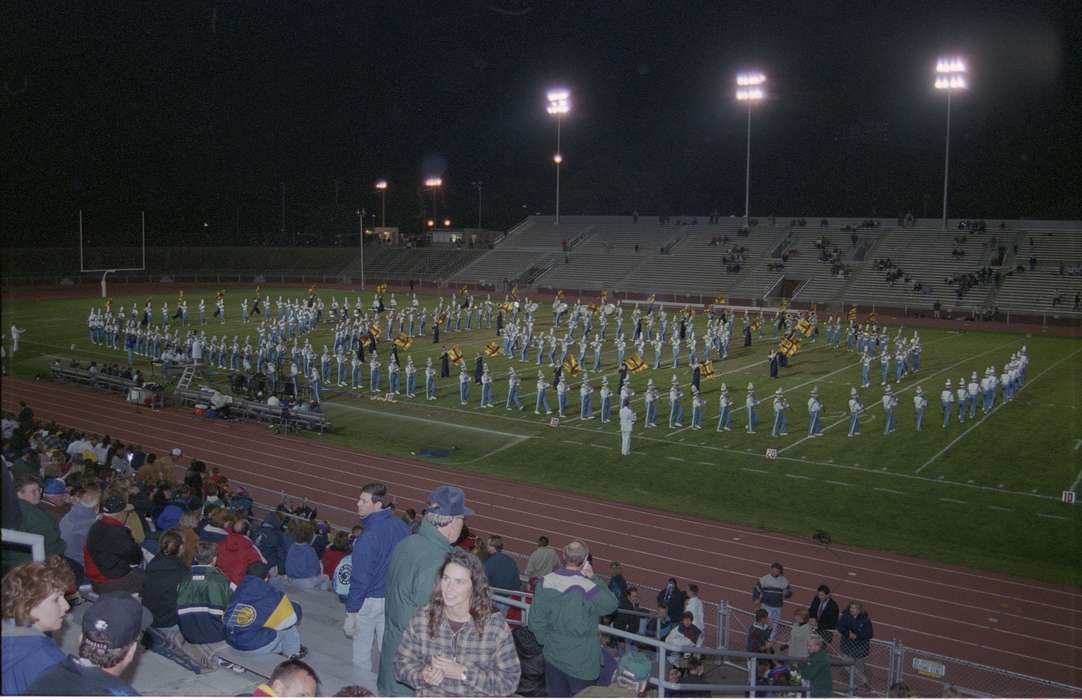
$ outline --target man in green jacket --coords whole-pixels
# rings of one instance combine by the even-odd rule
[[[429,603],[437,573],[462,531],[465,517],[475,515],[466,505],[463,492],[456,487],[444,485],[437,488],[428,498],[423,520],[416,534],[409,536],[396,545],[388,568],[385,598],[385,626],[381,649],[378,685],[379,696],[411,696],[415,694],[413,690],[397,681],[394,668],[394,658],[403,633],[417,608]]]
[[[602,652],[597,627],[600,617],[614,611],[618,605],[617,599],[600,576],[596,576],[588,559],[590,550],[582,542],[572,541],[563,548],[565,568],[559,568],[543,577],[536,591],[529,613],[529,628],[544,647],[546,687],[549,697],[570,697],[595,684],[600,674]]]
[[[35,475],[21,474],[14,478],[15,493],[17,497],[21,516],[20,531],[43,535],[46,558],[53,555],[64,555],[66,547],[61,535],[57,522],[38,506],[42,497],[42,481]],[[31,561],[31,552],[12,549],[4,549],[4,566],[5,570],[18,564]],[[82,576],[82,570],[74,572],[77,577]]]
[[[808,641],[808,649],[809,655],[807,660],[798,664],[798,671],[804,679],[810,683],[811,697],[818,698],[827,698],[832,697],[833,683],[829,656],[823,647],[825,642],[815,634]]]

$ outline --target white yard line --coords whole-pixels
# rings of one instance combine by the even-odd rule
[[[444,421],[414,416],[392,411],[383,411],[364,408],[336,402],[324,402],[324,405],[351,411],[400,419],[447,427],[449,425]],[[521,440],[536,437],[531,435],[525,435],[467,425],[457,424],[452,427]]]
[[[873,490],[883,492],[899,495],[907,495],[906,492],[885,488],[879,487],[873,487]]]
[[[1002,401],[992,408],[993,409],[983,416],[949,443],[921,466],[915,470],[914,474],[919,474],[925,469],[936,461],[940,457],[951,449],[971,432],[979,426],[1006,404]],[[1070,359],[1081,352],[1082,350],[1076,350],[1076,351],[1062,358],[1046,368],[1030,380],[1029,380],[1019,389],[1019,393],[1038,381],[1046,374],[1057,366]]]
[[[1064,520],[1069,520],[1070,518],[1063,516],[1049,514],[1038,512],[1037,516],[1049,519]]]
[[[1071,485],[1067,490],[1070,491],[1075,491],[1078,486],[1082,480],[1082,470],[1081,470]]]

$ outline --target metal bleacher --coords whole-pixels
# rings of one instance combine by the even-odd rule
[[[1082,294],[1082,274],[1069,274],[1075,270],[1082,271],[1082,227],[1074,230],[1044,231],[1024,231],[1017,237],[1018,253],[1014,258],[1012,269],[1005,272],[1004,280],[996,296],[995,305],[1003,310],[1016,311],[1028,311],[1055,314],[1077,311],[1074,307],[1075,294]],[[1029,257],[1037,258],[1035,270],[1029,269]]]

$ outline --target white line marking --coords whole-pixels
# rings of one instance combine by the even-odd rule
[[[1062,516],[1050,514],[1042,513],[1038,512],[1037,515],[1044,518],[1062,520],[1069,520],[1069,518]]]
[[[523,438],[514,439],[508,443],[504,445],[494,449],[483,455],[467,462],[464,464],[472,464],[480,461],[500,452],[516,446],[528,438],[523,437]]]
[[[987,505],[986,508],[994,510],[1004,512],[1012,512],[1012,509],[1004,507],[992,505]]]
[[[581,445],[585,445],[586,443],[580,441],[566,440],[561,440],[561,443],[568,444]]]
[[[590,443],[586,444],[591,447],[609,450],[614,449],[613,447],[598,444]]]
[[[938,500],[946,502],[965,505],[967,502],[960,500],[949,498],[940,497]]]
[[[683,458],[673,456],[669,456],[666,458],[672,461],[684,462],[687,461]]]
[[[990,411],[979,419],[962,433],[944,447],[925,463],[914,472],[916,475],[920,473],[953,447],[973,430],[980,426],[985,420],[995,414],[999,409],[1008,404],[1000,402]],[[1050,371],[1060,364],[1079,354],[1082,350],[1076,350],[1076,351],[1062,358],[1045,369],[1032,379],[1028,381],[1019,389],[1019,393],[1033,384]]]
[[[825,482],[831,484],[841,486],[846,486],[846,487],[850,486],[850,484],[845,482],[835,481],[829,480],[825,480]]]
[[[351,411],[407,420],[447,427],[448,422],[404,414],[393,411],[383,411],[364,408],[336,402],[324,402],[324,405]],[[518,439],[528,439],[536,436],[525,435],[460,424],[456,424],[452,427],[483,433]]]
[[[766,470],[755,469],[753,468],[742,467],[741,470],[746,471],[765,474],[769,474],[770,472]]]
[[[703,461],[699,461],[698,464],[708,466],[715,466],[714,463]]]
[[[811,477],[806,476],[802,475],[791,474],[787,473],[786,476],[790,478],[806,480],[811,480]]]
[[[1075,491],[1077,486],[1082,482],[1082,471],[1080,471],[1078,475],[1074,481],[1071,485],[1067,490],[1070,491]]]
[[[877,487],[873,487],[873,490],[878,491],[900,495],[907,495],[906,492],[899,491],[885,488]]]

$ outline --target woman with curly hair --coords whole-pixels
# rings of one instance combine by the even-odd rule
[[[478,557],[460,549],[454,549],[446,558],[438,573],[430,602],[416,611],[404,633],[395,656],[395,672],[399,681],[413,687],[419,696],[510,696],[517,687],[521,671],[512,636],[504,617],[493,606],[487,579]]]
[[[29,562],[15,567],[2,578],[2,686],[4,695],[23,695],[39,675],[65,659],[65,655],[49,635],[61,629],[66,614],[70,607],[64,594],[74,583],[73,572],[62,557],[55,555],[42,562]]]

